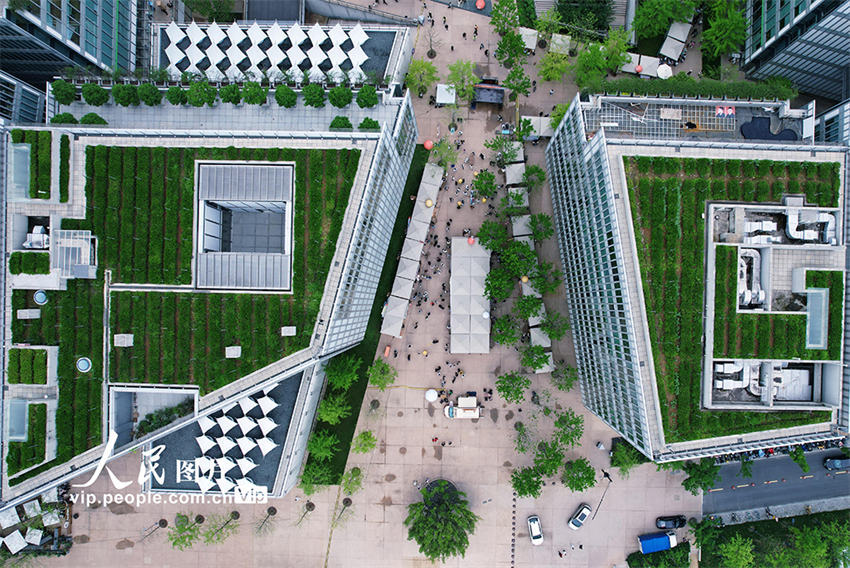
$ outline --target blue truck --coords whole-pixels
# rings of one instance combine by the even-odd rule
[[[645,554],[671,549],[677,545],[676,534],[672,531],[667,531],[641,535],[638,538],[640,551]]]

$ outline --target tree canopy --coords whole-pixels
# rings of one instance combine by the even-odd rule
[[[527,467],[514,470],[511,476],[511,483],[514,490],[519,497],[529,497],[538,498],[542,492],[543,482],[541,473],[535,467]]]
[[[610,21],[613,15],[613,0],[558,0],[556,4],[556,8],[564,23],[569,26],[587,27],[592,28],[588,31],[598,31],[608,29]],[[571,33],[576,30],[570,29]]]
[[[503,224],[487,218],[482,224],[476,235],[479,240],[481,245],[487,249],[493,251],[500,249],[511,240],[507,227]]]
[[[493,320],[491,331],[491,337],[495,343],[506,345],[510,345],[519,341],[520,335],[517,323],[511,315],[504,315]]]
[[[504,87],[511,91],[512,95],[515,97],[519,95],[527,96],[530,94],[532,86],[531,80],[526,74],[522,65],[516,63],[510,70],[503,83]]]
[[[684,471],[690,476],[682,482],[683,487],[696,496],[700,489],[706,491],[714,487],[715,483],[720,480],[719,472],[720,466],[716,464],[713,459],[708,458],[704,458],[697,462],[689,462],[684,465]]]
[[[408,515],[404,522],[408,529],[408,540],[415,540],[419,546],[419,552],[432,561],[444,561],[453,556],[463,556],[469,544],[468,535],[473,534],[479,518],[470,509],[464,493],[457,490],[454,486],[443,480],[439,480],[421,489],[422,501],[413,503],[408,506]]]
[[[495,384],[499,395],[508,402],[517,404],[522,403],[525,399],[525,390],[531,386],[531,379],[519,373],[514,371],[502,375],[497,378]]]
[[[505,67],[511,67],[518,63],[521,64],[525,58],[525,44],[520,34],[516,30],[512,29],[506,32],[501,38],[498,43],[494,54],[497,60]]]
[[[460,99],[468,101],[472,100],[475,94],[474,85],[478,83],[479,79],[475,72],[475,65],[472,61],[458,60],[448,65],[449,72],[447,79],[448,83],[454,86],[456,95]]]
[[[549,50],[538,62],[538,75],[542,81],[559,81],[563,80],[570,70],[570,60],[567,54],[553,52]]]
[[[697,4],[696,0],[641,0],[636,9],[632,27],[639,38],[652,38],[666,34],[672,22],[680,21],[685,22],[690,21]]]
[[[597,481],[595,470],[586,458],[582,457],[575,460],[564,463],[564,469],[561,480],[571,491],[578,492],[582,492],[595,486]]]
[[[496,0],[493,3],[490,16],[491,18],[491,25],[498,34],[504,34],[510,30],[515,30],[519,25],[519,15],[516,0]]]
[[[738,50],[746,39],[747,21],[741,5],[737,1],[715,0],[711,4],[711,26],[703,33],[701,46],[703,50],[715,57]]]
[[[412,59],[409,65],[406,77],[406,83],[410,89],[420,95],[424,94],[432,84],[439,80],[439,76],[437,68],[432,62],[421,59]]]
[[[370,385],[378,387],[382,392],[388,386],[394,382],[397,375],[397,370],[382,359],[376,359],[367,371],[368,379]]]

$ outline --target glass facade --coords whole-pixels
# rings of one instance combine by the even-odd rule
[[[564,272],[568,307],[573,331],[583,404],[649,457],[652,450],[646,415],[647,410],[640,375],[640,365],[634,344],[636,330],[631,316],[629,292],[621,259],[623,255],[604,138],[600,133],[587,142],[580,106],[576,98],[546,149],[546,164],[549,172],[556,230]]]
[[[815,142],[839,143],[850,146],[850,98],[839,105],[830,109],[823,113],[816,119],[815,132]]]
[[[45,95],[7,74],[0,72],[0,119],[9,120],[16,123],[39,123],[43,122],[45,106]]]

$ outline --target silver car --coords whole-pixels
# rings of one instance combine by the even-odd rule
[[[533,546],[538,546],[542,544],[544,540],[542,529],[538,515],[532,515],[528,517],[527,522],[530,538]]]

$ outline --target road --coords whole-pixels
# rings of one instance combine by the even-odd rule
[[[835,449],[812,452],[805,454],[811,470],[804,475],[799,466],[786,455],[754,460],[751,478],[743,478],[737,475],[740,470],[740,462],[725,464],[720,469],[721,480],[714,489],[704,495],[703,504],[703,514],[711,514],[793,503],[801,503],[850,495],[850,474],[846,473],[828,471],[823,466],[823,458],[841,455],[840,451]]]

